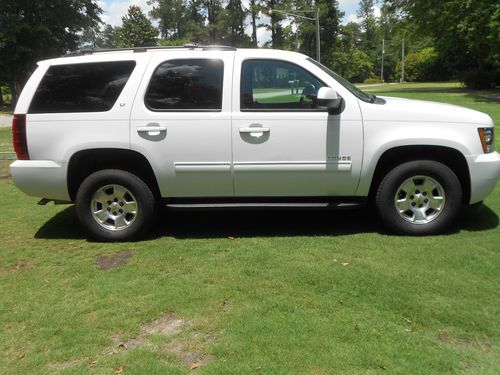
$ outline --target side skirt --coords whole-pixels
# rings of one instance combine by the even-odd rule
[[[257,210],[267,210],[271,209],[284,210],[313,210],[317,209],[321,210],[328,209],[334,210],[345,209],[353,209],[365,206],[367,201],[367,197],[239,197],[235,198],[166,198],[162,200],[168,209],[177,210],[204,210],[208,209],[229,210],[233,209],[236,210],[246,209]]]

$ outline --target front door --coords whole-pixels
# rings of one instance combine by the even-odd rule
[[[131,148],[146,156],[152,165],[163,197],[212,197],[233,195],[233,184],[231,168],[231,93],[233,59],[234,51],[187,51],[160,52],[153,54],[137,94],[131,115],[130,130]]]
[[[345,97],[345,107],[340,115],[330,115],[316,106],[316,95],[320,87],[334,85],[328,84],[304,68],[291,62],[272,59],[255,59],[239,55],[235,62],[235,67],[241,66],[241,74],[237,70],[233,89],[240,99],[234,102],[232,129],[235,196],[251,196],[349,196],[354,195],[360,176],[363,141],[361,113],[357,102],[353,97]]]

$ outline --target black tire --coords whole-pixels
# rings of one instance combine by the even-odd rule
[[[440,162],[429,160],[423,160],[403,163],[390,171],[383,179],[378,188],[375,201],[377,211],[385,227],[396,234],[413,235],[429,235],[441,233],[453,223],[462,208],[462,190],[459,180],[452,170]],[[408,205],[408,210],[404,210]]]
[[[77,216],[90,236],[99,241],[109,242],[114,241],[127,241],[139,239],[151,226],[155,219],[157,210],[155,197],[148,185],[135,175],[123,170],[105,169],[91,174],[83,181],[78,190],[75,203]]]

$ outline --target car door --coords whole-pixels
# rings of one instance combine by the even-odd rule
[[[131,148],[146,156],[150,162],[154,171],[163,197],[209,197],[233,195],[233,184],[231,170],[231,89],[232,81],[233,51],[204,51],[183,50],[179,51],[154,52],[137,94],[131,114],[130,129]]]
[[[303,58],[299,65],[296,61],[276,58],[257,57],[243,53],[235,57],[236,77],[233,88],[236,94],[233,115],[232,131],[233,143],[234,187],[236,196],[349,196],[354,195],[359,179],[362,164],[363,134],[361,115],[357,100],[332,79]],[[343,111],[338,115],[329,115],[327,111],[317,107],[315,98],[319,88],[325,86],[333,87],[344,99]]]

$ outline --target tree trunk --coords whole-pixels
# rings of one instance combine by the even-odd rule
[[[256,18],[257,16],[255,8],[255,0],[251,0],[250,5],[251,3],[251,8],[252,28],[252,43],[255,48],[259,47],[258,46],[257,33]]]

